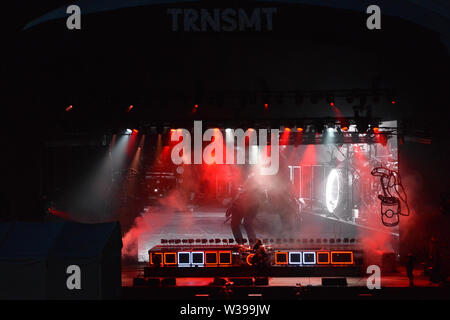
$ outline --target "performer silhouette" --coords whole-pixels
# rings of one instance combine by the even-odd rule
[[[238,194],[227,211],[226,216],[227,220],[231,218],[231,228],[235,239],[238,244],[243,244],[243,238],[241,230],[241,224],[243,225],[250,243],[256,242],[256,234],[254,228],[254,221],[260,209],[265,209],[265,211],[279,216],[283,229],[284,236],[291,236],[294,232],[294,227],[297,221],[300,217],[300,208],[297,200],[289,191],[289,187],[281,187],[277,188],[263,187],[257,184],[254,177],[250,176],[244,185],[242,190]]]

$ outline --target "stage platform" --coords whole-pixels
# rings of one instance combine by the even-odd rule
[[[160,285],[156,286],[140,285],[133,285],[134,278],[143,276],[144,264],[136,266],[124,266],[122,272],[122,299],[179,300],[208,300],[235,299],[268,300],[325,299],[441,299],[450,299],[450,285],[431,283],[428,277],[424,276],[422,271],[415,270],[414,287],[410,287],[404,268],[399,268],[397,273],[382,275],[381,282],[381,289],[368,290],[367,285],[367,277],[346,277],[347,286],[326,286],[322,285],[322,279],[331,277],[268,277],[268,285],[213,285],[213,277],[184,278],[170,278],[171,280],[175,279],[177,285]],[[232,278],[222,277],[231,282]],[[340,276],[332,276],[337,279]]]

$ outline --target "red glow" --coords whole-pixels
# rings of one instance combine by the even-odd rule
[[[287,145],[289,141],[289,137],[291,129],[286,127],[283,132],[281,136],[280,143],[282,145]]]
[[[376,127],[374,128],[373,129],[374,134],[375,133],[379,133],[379,129],[380,128]]]
[[[297,129],[298,132],[303,132],[304,130],[304,129],[300,127],[298,128]]]
[[[334,106],[334,102],[330,102],[330,106],[334,107],[332,106]]]
[[[392,104],[396,104],[396,101],[394,100],[391,101]]]
[[[266,103],[265,102],[264,106],[266,110],[268,109],[269,105]]]
[[[139,131],[137,129],[133,129],[132,132],[133,134],[137,134]]]
[[[134,107],[135,106],[131,105],[128,107],[128,112],[130,112]]]
[[[345,126],[341,128],[341,130],[346,132],[346,130],[347,132],[349,128]]]
[[[197,104],[195,104],[194,107],[196,109],[200,106]]]
[[[64,110],[67,112],[73,109],[73,106],[71,105],[69,106]]]

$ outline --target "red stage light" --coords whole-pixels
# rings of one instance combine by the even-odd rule
[[[379,133],[379,129],[380,128],[376,127],[374,129],[373,127],[373,132],[377,134]]]
[[[304,130],[304,129],[300,127],[298,128],[297,129],[298,132],[303,132]]]
[[[288,132],[292,131],[291,130],[291,129],[287,127],[286,126],[284,130]]]
[[[67,112],[73,109],[73,106],[71,105],[66,108],[65,109],[66,113]]]
[[[269,106],[268,103],[265,103],[264,106],[266,110],[267,110]]]
[[[197,104],[195,104],[194,107],[196,109],[200,106]]]
[[[128,107],[128,111],[126,112],[130,112],[134,107],[135,106],[131,105]]]
[[[391,101],[392,104],[396,104],[396,101],[394,100]]]
[[[137,129],[133,129],[132,132],[133,134],[137,134],[138,132],[138,130]]]
[[[341,128],[341,130],[346,132],[346,130],[347,132],[349,128],[345,126]]]
[[[334,102],[330,102],[330,106],[334,107]]]

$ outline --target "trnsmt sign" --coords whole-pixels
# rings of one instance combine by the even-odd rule
[[[172,31],[199,32],[213,31],[218,32],[222,31],[226,32],[245,31],[272,31],[273,27],[273,15],[277,12],[277,8],[255,8],[252,10],[246,10],[242,8],[234,9],[230,8],[220,9],[190,9],[172,8],[167,11],[171,17]]]

